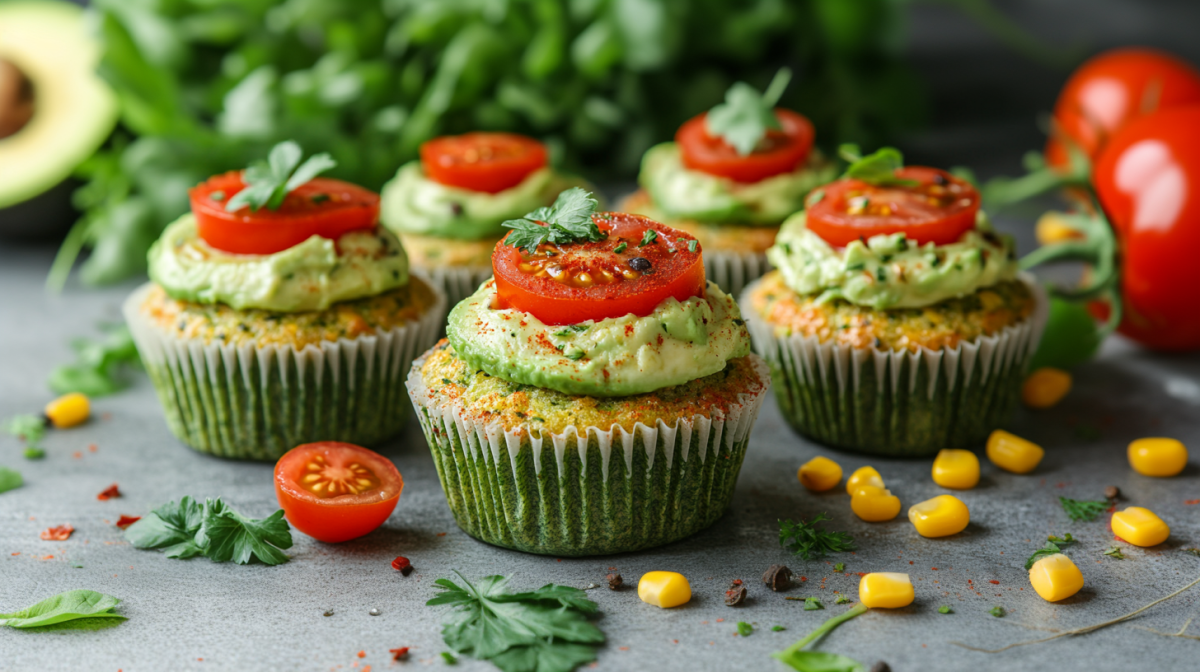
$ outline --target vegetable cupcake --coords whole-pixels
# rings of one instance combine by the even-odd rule
[[[504,232],[502,222],[521,217],[525,212],[551,204],[563,189],[584,184],[580,179],[560,174],[549,166],[546,146],[532,138],[508,133],[477,132],[436,138],[421,145],[420,160],[405,164],[383,189],[381,222],[400,236],[414,266],[446,293],[452,304],[466,297],[491,275],[491,253]]]
[[[437,339],[446,303],[439,291],[409,273],[405,251],[396,236],[378,225],[379,195],[343,181],[314,177],[334,164],[327,154],[316,155],[298,167],[302,150],[292,141],[274,146],[267,162],[211,178],[190,191],[191,211],[170,225],[149,252],[150,283],[136,290],[124,305],[125,316],[174,434],[195,450],[232,458],[274,460],[298,444],[329,439],[370,445],[397,433],[408,413],[402,383],[414,356]]]
[[[495,249],[492,260],[496,276],[450,312],[446,339],[415,362],[407,385],[429,443],[447,499],[460,528],[491,544],[537,553],[574,556],[623,552],[664,544],[688,536],[714,523],[730,502],[752,427],[769,385],[769,369],[750,350],[750,340],[734,299],[706,281],[701,246],[695,238],[642,216],[620,213],[595,213],[596,202],[578,187],[564,192],[553,205],[506,224],[514,229]]]
[[[725,102],[681,125],[674,141],[653,146],[644,156],[638,182],[643,187],[626,200],[622,209],[645,215],[690,233],[704,246],[707,276],[729,293],[738,294],[745,284],[764,274],[768,268],[767,249],[773,244],[781,222],[804,207],[804,199],[811,189],[834,178],[834,168],[813,147],[815,130],[807,118],[790,110],[774,107],[791,77],[786,69],[777,74],[764,95],[739,81],[728,90]]]
[[[832,446],[887,456],[929,456],[944,448],[977,444],[1006,419],[1017,402],[1023,377],[1045,321],[1046,299],[1028,276],[1020,276],[1012,239],[995,233],[980,208],[980,195],[971,184],[935,168],[902,167],[900,152],[888,148],[862,159],[854,147],[845,147],[847,158],[855,161],[842,178],[811,193],[807,210],[788,219],[768,255],[777,269],[748,287],[741,299],[755,344],[772,369],[777,399],[785,418],[800,432]]]

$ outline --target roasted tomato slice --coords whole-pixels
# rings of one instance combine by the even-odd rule
[[[423,144],[420,149],[422,167],[429,178],[442,184],[480,192],[496,193],[517,185],[533,172],[547,165],[548,156],[545,146],[535,139],[520,135],[507,133],[476,132],[455,136],[438,137]]]
[[[676,132],[676,142],[680,147],[683,164],[688,168],[745,183],[757,182],[765,178],[795,170],[808,156],[812,148],[815,136],[812,124],[806,117],[786,109],[776,108],[775,113],[783,131],[769,131],[761,146],[749,155],[742,156],[721,137],[709,135],[705,122],[707,113],[701,114],[684,123]]]
[[[905,233],[908,238],[919,244],[931,242],[939,245],[953,243],[974,226],[980,205],[980,195],[972,185],[939,169],[924,167],[905,167],[895,171],[898,178],[915,181],[916,186],[878,186],[856,179],[842,179],[826,185],[811,196],[806,218],[807,227],[833,246],[843,247],[853,241],[881,234]]]
[[[366,448],[342,442],[318,442],[297,446],[282,456],[275,467],[275,483],[278,500],[289,522],[300,531],[321,541],[335,543],[357,538],[370,532],[382,525],[395,508],[404,485],[401,475],[390,460]]]
[[[532,254],[501,242],[496,247],[492,258],[500,308],[511,308],[532,314],[547,325],[562,325],[634,314],[640,316],[648,315],[665,299],[673,297],[680,301],[704,296],[706,281],[700,246],[692,236],[642,216],[624,213],[597,213],[593,220],[608,236],[602,241],[563,245],[543,244]]]
[[[212,247],[228,252],[240,254],[272,254],[292,247],[315,235],[335,239],[351,231],[373,229],[377,224],[380,206],[379,194],[343,181],[326,178],[316,178],[290,192],[278,210],[260,209],[252,212],[247,206],[231,213],[225,210],[226,201],[246,186],[239,170],[213,177],[189,191],[191,208],[195,216],[199,236]]]

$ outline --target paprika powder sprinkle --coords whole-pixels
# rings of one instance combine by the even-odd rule
[[[97,495],[97,499],[103,501],[113,498],[120,497],[122,496],[119,490],[118,485],[114,483],[106,489]]]

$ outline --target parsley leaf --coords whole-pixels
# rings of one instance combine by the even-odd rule
[[[951,607],[947,605],[943,605],[938,608],[938,613],[943,614],[950,614],[954,613]]]
[[[125,537],[135,548],[163,550],[168,558],[191,558],[203,553],[200,545],[196,543],[195,537],[201,527],[203,516],[203,506],[186,495],[177,503],[172,501],[157,508],[126,529]]]
[[[1061,505],[1071,520],[1076,521],[1090,521],[1094,520],[1111,506],[1110,502],[1103,500],[1076,500],[1060,496],[1059,499]]]
[[[621,241],[614,249],[613,252],[619,254],[627,249],[627,244],[625,241]]]
[[[835,604],[841,605],[842,604],[847,604],[852,601],[843,594],[839,594],[835,600]]]
[[[579,187],[574,187],[560,193],[552,206],[539,208],[522,218],[503,222],[501,226],[514,230],[504,239],[504,244],[534,252],[540,244],[549,243],[558,245],[579,242],[592,242],[603,240],[606,236],[598,227],[592,217],[599,205],[591,193]]]
[[[655,243],[658,236],[657,231],[653,229],[646,229],[644,233],[642,241],[638,245],[639,248]]]
[[[988,612],[993,616],[999,618],[1006,616],[1006,610],[1001,606],[995,606]]]
[[[1115,546],[1112,546],[1102,553],[1115,559],[1124,559],[1125,557],[1119,547]]]
[[[824,607],[817,597],[806,597],[805,599],[804,610],[808,611],[815,610],[823,610]]]
[[[1034,564],[1042,557],[1061,553],[1063,548],[1077,542],[1070,533],[1066,533],[1062,538],[1055,536],[1048,537],[1048,541],[1044,547],[1034,552],[1026,562],[1024,566],[1026,570],[1031,569]]]
[[[745,82],[737,82],[727,90],[724,103],[715,106],[706,115],[705,122],[708,133],[722,138],[742,156],[751,154],[770,130],[783,130],[773,109],[792,78],[790,69],[783,68],[776,73],[766,92],[762,94]]]
[[[841,562],[834,564],[834,571],[839,573],[844,572],[845,568],[845,564]]]
[[[220,499],[206,501],[203,520],[195,541],[204,548],[205,555],[215,562],[233,561],[238,564],[246,564],[255,558],[268,565],[275,565],[287,562],[289,557],[280,550],[292,547],[292,539],[289,526],[283,519],[283,510],[277,510],[265,519],[253,519],[243,516],[230,508]]]
[[[549,584],[535,591],[514,594],[507,591],[507,577],[489,575],[474,585],[460,575],[462,586],[446,578],[440,578],[434,582],[441,592],[425,604],[432,606],[449,605],[455,609],[443,623],[442,633],[445,644],[455,652],[491,662],[506,672],[567,672],[596,659],[595,645],[604,641],[604,634],[586,618],[597,611],[597,606],[579,589]]]
[[[850,163],[842,177],[858,179],[877,186],[915,186],[919,183],[913,180],[897,178],[895,174],[897,170],[903,167],[903,154],[893,147],[884,147],[870,155],[862,156],[857,145],[844,144],[839,147],[839,155]]]
[[[750,623],[744,622],[738,622],[736,626],[737,628],[737,632],[740,636],[745,637],[751,635],[754,631],[754,627]]]
[[[123,369],[128,365],[137,365],[141,361],[128,327],[122,325],[103,328],[104,335],[100,340],[77,339],[70,344],[77,357],[76,362],[56,367],[51,373],[47,384],[57,395],[79,392],[91,397],[105,396],[122,390],[130,384],[123,375]]]
[[[89,590],[72,590],[48,598],[19,611],[11,613],[0,613],[0,625],[16,628],[31,628],[51,625],[79,619],[96,618],[110,618],[125,619],[126,617],[114,612],[115,607],[122,601],[112,596]]]
[[[779,520],[779,543],[784,549],[806,560],[812,560],[834,552],[845,552],[855,550],[853,538],[849,534],[842,532],[826,532],[817,528],[818,523],[829,520],[827,514],[822,513],[813,517],[810,523],[802,519],[797,523],[790,520]]]
[[[0,467],[0,493],[1,493],[23,486],[23,477],[19,472],[5,467]]]
[[[244,170],[242,178],[246,186],[226,202],[226,211],[233,212],[248,206],[253,212],[265,207],[276,211],[282,204],[287,194],[311,180],[321,173],[336,166],[336,161],[327,153],[315,154],[301,165],[302,149],[296,142],[289,140],[277,144],[271,149],[266,161],[257,161]]]

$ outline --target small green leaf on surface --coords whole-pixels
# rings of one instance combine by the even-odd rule
[[[785,626],[777,625],[772,627],[772,631],[777,632],[784,631],[786,630]]]
[[[824,609],[823,604],[817,598],[813,597],[806,597],[805,599],[804,610],[809,611],[816,610],[820,610]]]
[[[293,542],[288,524],[283,518],[283,511],[279,509],[265,519],[254,519],[243,516],[225,505],[220,499],[206,501],[203,520],[195,539],[204,550],[205,555],[215,562],[233,561],[237,564],[246,564],[256,559],[268,565],[275,565],[287,562],[289,557],[280,550],[290,548]]]
[[[1185,552],[1196,556],[1200,556],[1200,548],[1188,548],[1182,550]]]
[[[1006,616],[1007,611],[1001,606],[994,606],[988,613],[995,617],[1000,618]]]
[[[806,560],[812,560],[822,557],[828,553],[852,551],[856,549],[852,536],[843,532],[827,532],[819,528],[817,524],[830,519],[824,512],[813,517],[808,523],[802,519],[798,522],[787,520],[779,520],[779,543],[784,549]]]
[[[6,433],[24,441],[30,445],[37,445],[44,437],[46,429],[46,421],[44,417],[32,414],[21,414],[13,417],[4,423],[3,428]]]
[[[1104,555],[1109,556],[1115,559],[1124,559],[1125,557],[1122,552],[1120,548],[1116,546],[1112,546],[1103,552]]]
[[[1070,533],[1066,533],[1064,537],[1050,536],[1045,546],[1033,553],[1027,560],[1024,566],[1026,570],[1031,569],[1034,563],[1043,557],[1056,554],[1061,553],[1064,548],[1077,542]]]
[[[835,604],[841,605],[842,604],[847,604],[853,602],[843,594],[839,594],[835,600]]]
[[[579,242],[596,242],[606,237],[593,220],[598,203],[589,192],[577,186],[560,193],[552,206],[539,208],[519,219],[504,221],[502,226],[513,230],[504,240],[504,244],[534,253],[543,242],[559,245]]]
[[[1059,499],[1061,505],[1071,520],[1076,521],[1092,521],[1111,507],[1111,503],[1106,500],[1076,500],[1060,496]]]
[[[163,550],[168,558],[190,558],[202,554],[202,550],[195,540],[203,519],[203,506],[190,497],[184,496],[178,504],[172,501],[157,508],[126,529],[124,536],[135,548]]]
[[[865,668],[862,663],[843,655],[814,651],[796,651],[792,652],[779,652],[773,655],[774,657],[798,672],[864,672]]]
[[[938,613],[943,614],[950,614],[954,613],[952,609],[947,605],[943,605],[938,608]]]
[[[22,486],[24,482],[21,474],[15,470],[5,467],[0,467],[0,493],[6,492]]]
[[[26,459],[33,460],[41,459],[45,457],[45,450],[37,447],[28,447],[23,451],[23,455]]]
[[[845,572],[845,564],[841,562],[834,564],[834,571],[840,573]]]
[[[773,109],[791,79],[791,71],[784,67],[776,73],[766,92],[762,94],[745,82],[737,82],[727,90],[724,102],[712,108],[705,117],[706,129],[710,135],[722,137],[740,156],[747,156],[755,150],[770,130],[783,130]]]
[[[452,653],[444,651],[440,654],[444,662],[448,665],[456,665],[458,661],[456,657]]]
[[[246,186],[226,202],[226,211],[233,212],[248,206],[253,212],[265,207],[276,211],[283,203],[288,193],[310,181],[322,172],[337,166],[336,161],[327,153],[316,154],[300,165],[303,152],[297,143],[289,140],[276,144],[271,150],[266,161],[257,161],[243,171],[242,179]]]
[[[102,327],[103,335],[99,340],[74,339],[70,345],[77,355],[75,363],[57,366],[51,373],[48,384],[54,392],[61,395],[76,392],[92,397],[106,396],[124,390],[129,384],[126,374],[128,367],[138,365],[140,361],[136,346],[127,326],[116,326]]]
[[[22,610],[11,613],[0,613],[0,625],[16,628],[31,628],[48,626],[80,619],[110,618],[121,619],[127,618],[113,611],[121,600],[112,596],[89,590],[72,590],[46,599]]]
[[[737,626],[737,633],[743,637],[751,635],[754,631],[754,627],[750,623],[744,622],[738,622],[736,628]]]

